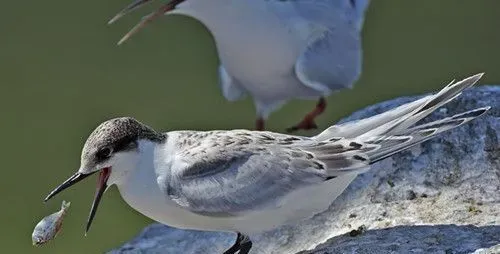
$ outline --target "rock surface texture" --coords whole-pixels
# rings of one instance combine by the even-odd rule
[[[479,107],[492,106],[491,110],[480,118],[406,151],[373,165],[371,170],[357,177],[340,197],[334,201],[328,210],[309,219],[259,235],[251,235],[254,245],[251,253],[437,253],[449,254],[460,253],[500,253],[500,86],[483,86],[467,90],[459,97],[434,113],[423,121],[434,120]],[[184,231],[153,223],[133,240],[109,253],[220,253],[233,243],[235,235],[230,233]],[[377,114],[417,98],[418,97],[404,97],[371,106],[355,113],[343,121],[355,120]]]

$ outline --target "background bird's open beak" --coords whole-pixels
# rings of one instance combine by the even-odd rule
[[[151,1],[152,0],[136,0],[130,4],[113,17],[108,23],[108,24],[112,24],[113,23],[119,19],[124,16],[128,13],[133,11],[133,10],[137,9],[147,3]]]
[[[139,31],[149,23],[150,23],[154,20],[160,16],[165,14],[174,9],[179,4],[186,0],[170,0],[155,11],[146,16],[142,18],[142,20],[127,33],[118,43],[118,46],[127,40],[133,35]],[[138,8],[151,0],[136,0],[112,18],[108,23],[109,24],[113,23],[128,13]]]
[[[93,174],[94,172],[86,174],[80,173],[81,172],[77,172],[69,178],[56,188],[48,194],[44,201],[45,202],[60,192],[75,184]]]
[[[136,0],[130,4],[123,9],[110,20],[109,19],[108,24],[111,24],[115,22],[122,17],[131,12],[141,7],[147,3],[148,3],[152,0]],[[172,10],[178,4],[184,1],[185,0],[170,0],[165,6],[169,6],[168,10]]]

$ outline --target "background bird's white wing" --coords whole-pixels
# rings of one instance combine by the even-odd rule
[[[350,88],[358,78],[361,72],[362,56],[361,41],[358,32],[343,26],[339,26],[334,28],[330,28],[324,31],[306,47],[305,51],[299,56],[295,65],[295,72],[300,81],[306,85],[319,91],[329,94],[329,92],[345,88]]]
[[[345,23],[351,24],[360,29],[363,23],[365,13],[370,4],[370,0],[290,0],[286,1],[280,0],[268,0],[269,4],[268,6],[274,10],[279,15],[283,17],[301,17],[306,20],[319,24],[330,26],[338,25],[341,21]]]
[[[295,72],[300,81],[314,89],[328,94],[333,91],[349,87],[357,80],[361,72],[362,57],[361,38],[361,28],[363,23],[365,11],[369,4],[369,0],[304,0],[284,1],[272,0],[269,6],[278,16],[287,21],[295,30],[309,41],[307,48],[302,52],[295,64]]]
[[[316,184],[349,172],[350,168],[354,169],[351,164],[359,162],[366,166],[367,162],[351,159],[357,155],[350,150],[348,156],[334,156],[334,153],[340,153],[344,150],[339,147],[324,147],[328,149],[315,149],[315,141],[305,138],[265,132],[237,131],[218,131],[197,133],[181,136],[177,139],[178,149],[169,176],[160,176],[159,179],[163,179],[160,184],[167,195],[181,206],[193,212],[213,216],[233,216],[265,207],[273,208],[279,204],[281,198],[295,190],[311,184]],[[333,164],[336,170],[332,171],[328,169]],[[324,156],[323,150],[333,156]],[[189,145],[186,139],[191,140]],[[317,145],[325,146],[325,143]]]

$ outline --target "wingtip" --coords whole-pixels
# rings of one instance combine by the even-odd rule
[[[479,108],[476,110],[480,111],[482,112],[478,115],[478,117],[483,115],[489,111],[492,107],[491,106],[487,106],[485,107]]]
[[[478,73],[476,74],[463,79],[457,82],[453,82],[456,80],[453,80],[450,84],[446,86],[447,88],[454,87],[463,87],[464,89],[470,87],[474,86],[482,77],[485,73],[483,71],[482,73]]]
[[[486,113],[491,109],[491,106],[487,106],[485,107],[477,108],[475,109],[460,113],[455,115],[450,118],[452,119],[467,119],[466,122],[482,116]]]
[[[478,76],[482,77],[485,73],[486,72],[481,72],[477,74],[474,76]]]
[[[470,78],[466,78],[466,80],[471,80],[473,84],[477,83],[483,76],[485,74],[483,71],[482,73],[478,73],[474,75],[469,77]]]

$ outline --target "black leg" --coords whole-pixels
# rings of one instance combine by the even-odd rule
[[[234,244],[228,249],[224,252],[222,253],[225,254],[235,254],[240,248],[240,233],[238,233],[238,235],[236,239]]]
[[[244,240],[243,238],[240,242],[240,249],[239,254],[248,254],[252,246],[252,242],[249,238],[248,236],[244,236]]]
[[[237,233],[237,237],[235,242],[230,248],[226,250],[223,254],[237,254],[235,253],[242,254],[248,254],[252,246],[252,243],[248,236],[242,234],[238,232]]]

